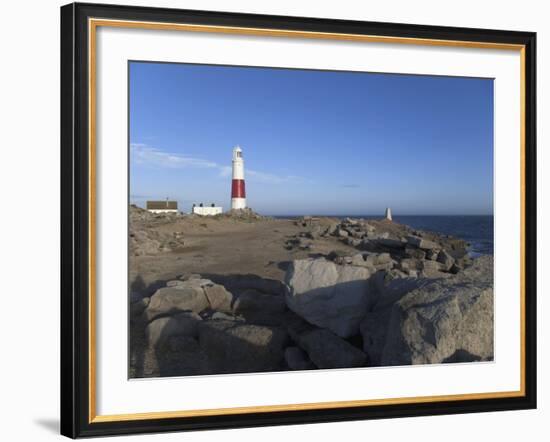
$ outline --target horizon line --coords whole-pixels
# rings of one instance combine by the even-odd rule
[[[379,213],[360,213],[356,214],[344,213],[337,214],[337,213],[293,213],[272,213],[268,212],[255,212],[261,215],[276,217],[301,217],[305,216],[322,217],[344,217],[371,218],[378,217],[385,218],[385,214],[383,212]],[[494,213],[453,213],[449,214],[439,213],[402,213],[400,214],[392,213],[392,217],[421,216],[432,216],[436,217],[451,216],[463,217],[470,216],[494,216]],[[134,205],[147,211],[147,209],[134,202],[129,202],[129,205]],[[179,212],[184,213],[192,213],[190,212],[186,212],[182,210],[178,209]],[[223,213],[227,212],[229,210],[225,210]],[[253,210],[255,209],[249,208]]]

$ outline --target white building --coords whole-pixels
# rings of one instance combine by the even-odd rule
[[[216,205],[212,204],[209,206],[204,206],[201,204],[198,206],[194,204],[192,208],[192,214],[194,214],[204,216],[210,216],[214,215],[221,214],[223,210],[221,206],[214,206]]]
[[[146,201],[146,210],[153,213],[178,213],[178,205],[177,201],[172,201],[168,200],[162,201]]]

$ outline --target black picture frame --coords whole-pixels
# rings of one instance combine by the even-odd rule
[[[142,7],[72,3],[61,8],[61,434],[72,438],[92,436],[245,427],[433,415],[536,408],[536,125],[536,33],[524,32],[338,20]],[[347,407],[289,411],[257,412],[211,416],[158,418],[96,422],[90,419],[89,333],[90,329],[89,283],[90,247],[88,233],[90,224],[89,201],[90,197],[88,141],[90,136],[88,124],[89,118],[88,47],[89,29],[87,20],[92,17],[110,19],[167,23],[180,23],[262,29],[275,29],[324,33],[335,33],[520,45],[524,47],[524,80],[525,84],[524,119],[524,238],[525,244],[523,285],[525,294],[524,305],[524,396]]]

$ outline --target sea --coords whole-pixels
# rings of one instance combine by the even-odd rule
[[[434,215],[410,215],[404,216],[394,215],[393,220],[399,223],[407,225],[415,229],[429,231],[445,235],[450,235],[464,240],[470,244],[468,251],[471,257],[476,257],[482,255],[493,255],[494,246],[493,239],[493,216],[479,215],[456,216]],[[382,219],[380,215],[376,216],[370,215],[350,215],[349,218]],[[349,216],[334,216],[342,219]]]

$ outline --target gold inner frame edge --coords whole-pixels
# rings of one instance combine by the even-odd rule
[[[153,22],[88,18],[88,66],[89,120],[89,229],[88,233],[89,247],[89,365],[88,369],[89,379],[88,422],[92,423],[208,416],[289,411],[319,410],[333,408],[342,408],[450,401],[491,399],[520,397],[525,396],[525,221],[525,128],[526,86],[525,73],[526,65],[525,45],[500,43],[384,36],[256,28]],[[520,51],[520,206],[521,211],[520,244],[520,391],[511,391],[393,398],[292,404],[251,406],[213,409],[201,409],[104,415],[96,415],[96,286],[95,282],[96,268],[96,132],[96,31],[99,26],[108,27],[195,32],[316,39],[381,43],[507,50]]]

